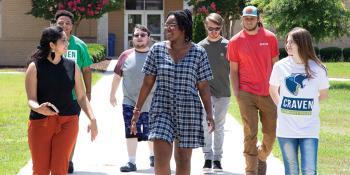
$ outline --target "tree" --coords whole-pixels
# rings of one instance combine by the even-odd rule
[[[117,10],[121,8],[124,1],[122,0],[32,0],[32,10],[27,13],[35,16],[33,17],[43,18],[52,22],[54,22],[54,16],[57,10],[65,10],[69,11],[74,14],[75,28],[75,33],[82,19],[98,19],[104,14],[111,11]]]
[[[232,30],[234,25],[235,20],[239,19],[240,13],[245,4],[245,0],[187,0],[188,5],[193,6],[194,22],[194,30],[193,39],[196,43],[206,37],[206,33],[203,22],[206,16],[210,13],[214,12],[219,14],[223,17],[225,21],[223,29],[223,36],[227,38],[229,38],[232,36],[233,32]]]
[[[270,1],[266,0],[253,0],[252,3],[257,4],[261,10],[262,8],[265,22],[276,30],[277,35],[281,38],[285,36],[293,27],[302,27],[310,31],[316,43],[331,39],[339,38],[345,35],[349,35],[350,21],[350,11],[345,8],[343,2],[340,0],[306,0],[302,1],[298,0],[274,0]]]

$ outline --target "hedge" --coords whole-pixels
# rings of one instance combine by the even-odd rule
[[[349,62],[350,60],[350,48],[344,48],[343,51],[343,55],[344,61],[345,61]]]
[[[342,49],[338,47],[328,47],[320,49],[320,57],[322,61],[327,62],[337,62],[341,60],[342,54]]]
[[[93,43],[89,43],[91,44],[87,44],[89,54],[92,56],[94,64],[95,63],[97,63],[104,60],[106,57],[106,47],[104,45]]]

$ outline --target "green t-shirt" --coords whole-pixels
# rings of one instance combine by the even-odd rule
[[[63,56],[65,56],[65,58],[75,61],[81,70],[86,67],[90,66],[93,62],[92,63],[92,59],[88,52],[88,50],[86,44],[82,40],[77,37],[73,35],[71,35],[69,39],[69,44],[67,53]],[[77,99],[74,89],[73,92],[73,99],[75,100]]]

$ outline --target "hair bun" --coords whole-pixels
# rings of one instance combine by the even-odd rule
[[[184,12],[190,21],[192,21],[192,14],[190,10],[188,9],[184,9]]]

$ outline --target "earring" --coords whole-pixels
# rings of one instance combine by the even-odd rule
[[[55,52],[53,51],[51,51],[50,55],[53,61],[55,58]]]

